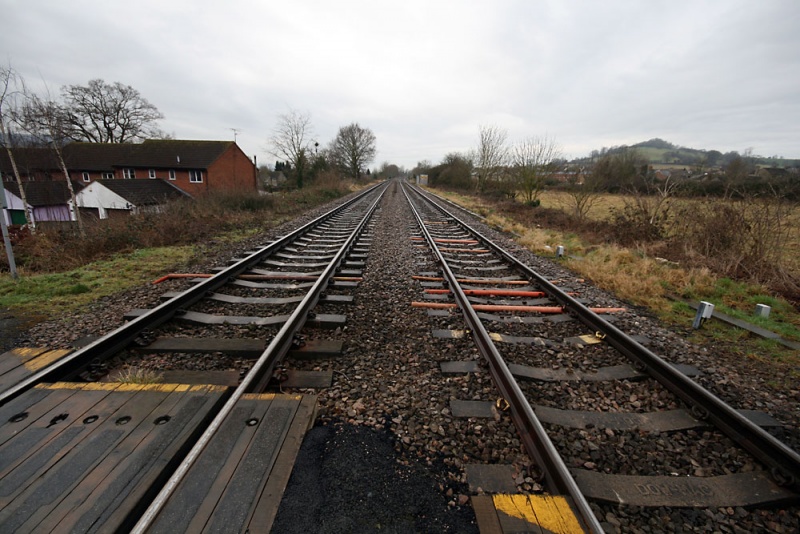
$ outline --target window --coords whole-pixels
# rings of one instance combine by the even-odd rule
[[[202,171],[196,170],[190,170],[189,173],[189,182],[192,183],[202,183],[203,181],[203,176]]]
[[[148,175],[150,179],[155,179],[156,177],[156,173],[155,169],[150,169],[149,168]]]
[[[89,182],[90,180],[90,176],[89,172],[82,172],[82,178],[84,182]]]
[[[102,175],[102,179],[107,180],[114,179],[114,173],[112,172],[103,172]]]
[[[132,168],[126,168],[124,169],[123,170],[123,178],[126,179],[135,179],[135,170]]]
[[[176,180],[176,171],[174,170],[169,170],[169,180]]]

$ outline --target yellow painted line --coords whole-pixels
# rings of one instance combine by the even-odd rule
[[[520,494],[508,495],[493,495],[493,500],[496,510],[510,516],[518,518],[557,534],[564,534],[583,533],[584,531],[566,500],[563,496],[538,495],[524,495]]]
[[[121,383],[105,382],[92,382],[90,383],[85,383],[81,389],[88,391],[114,391],[118,389]]]
[[[200,392],[219,392],[227,390],[229,386],[217,385],[208,385],[204,384],[202,385],[191,385],[187,391]]]
[[[19,347],[11,350],[5,353],[6,356],[13,356],[20,360],[21,364],[39,355],[48,351],[48,349],[43,347]]]
[[[42,384],[38,384],[34,387],[37,389],[45,389],[52,390],[63,389],[80,390],[84,389],[87,384],[85,383],[59,382],[49,384],[46,383]]]
[[[136,392],[141,391],[146,387],[142,384],[128,383],[117,383],[116,391],[123,392]]]
[[[253,400],[273,400],[277,399],[292,400],[302,400],[303,396],[302,394],[282,394],[266,393],[258,394],[252,393],[254,394],[246,394],[242,395],[242,399]]]
[[[46,352],[24,363],[24,365],[29,371],[34,372],[60,359],[73,351],[70,349],[60,349]]]

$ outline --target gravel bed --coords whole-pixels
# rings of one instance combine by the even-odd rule
[[[515,465],[520,491],[535,492],[541,489],[532,477],[531,460],[524,451],[508,414],[501,412],[491,419],[455,419],[450,410],[450,400],[495,400],[498,395],[483,365],[473,374],[443,376],[438,367],[441,361],[481,359],[470,340],[433,338],[431,329],[464,329],[458,316],[435,317],[409,304],[425,298],[414,275],[435,270],[429,253],[412,245],[415,222],[400,193],[390,190],[376,215],[373,236],[363,282],[354,290],[341,293],[355,295],[354,304],[320,306],[321,313],[346,313],[347,326],[331,331],[304,330],[306,338],[344,339],[346,352],[339,358],[319,361],[286,361],[286,368],[334,371],[331,389],[299,391],[319,394],[319,418],[304,445],[273,532],[478,532],[468,501],[469,492],[463,464],[495,462]],[[671,362],[696,365],[705,373],[697,380],[737,408],[766,410],[786,425],[779,438],[799,449],[800,389],[797,385],[778,391],[765,384],[785,382],[767,366],[685,342],[682,332],[668,331],[645,313],[584,282],[556,262],[533,255],[499,233],[473,220],[472,224],[541,273],[597,306],[627,307],[631,311],[612,320],[624,331],[648,337],[652,350]],[[704,456],[702,463],[676,465],[669,452],[683,448],[688,451],[726,440],[706,431],[687,431],[640,438],[634,433],[559,429],[561,451],[578,442],[569,459],[570,464],[614,466],[627,473],[674,472],[703,476],[759,467],[724,447]],[[796,507],[779,510],[642,508],[630,506],[592,505],[608,532],[800,532],[800,510]],[[36,326],[25,333],[26,344],[59,347],[85,335],[100,335],[116,327],[128,309],[154,307],[163,291],[185,287],[186,281],[172,281],[103,299],[82,312]],[[619,382],[611,392],[601,383],[536,383],[537,403],[571,409],[647,411],[680,407],[672,396],[650,387],[649,381]],[[554,368],[569,367],[584,370],[621,363],[621,359],[607,348],[563,346],[518,363]],[[536,335],[555,340],[574,333],[572,325],[544,321],[533,330],[494,322],[491,329],[515,335]],[[254,239],[190,269],[201,273],[263,243]],[[245,369],[249,362],[195,357],[194,364],[212,369]],[[259,337],[266,332],[226,324],[213,337]],[[163,355],[152,355],[153,367],[171,365]],[[283,235],[302,220],[273,231],[272,238]],[[636,445],[662,443],[647,454]],[[303,221],[316,217],[320,211],[304,216]],[[191,330],[181,326],[182,335],[191,335]]]

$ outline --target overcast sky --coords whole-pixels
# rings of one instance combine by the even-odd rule
[[[63,85],[84,85],[94,78],[131,85],[165,115],[160,128],[179,139],[233,140],[235,127],[241,148],[262,163],[275,163],[266,143],[280,115],[292,110],[309,113],[319,145],[327,145],[340,127],[356,122],[376,133],[378,153],[373,168],[386,161],[410,168],[423,159],[438,163],[447,153],[475,148],[481,124],[507,129],[510,142],[542,134],[557,139],[566,157],[587,156],[592,149],[634,143],[656,137],[687,147],[741,152],[751,147],[755,154],[800,158],[800,0],[647,0],[635,1],[563,0],[425,1],[235,0],[104,1],[96,0],[0,0],[0,53],[31,84],[44,80],[55,95]]]

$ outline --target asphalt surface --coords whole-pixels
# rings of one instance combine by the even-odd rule
[[[431,473],[420,465],[403,465],[399,462],[387,432],[367,427],[334,422],[313,427],[305,438],[272,530],[272,534],[341,533],[440,533],[445,532],[478,533],[471,506],[448,506],[448,498],[438,489]]]

